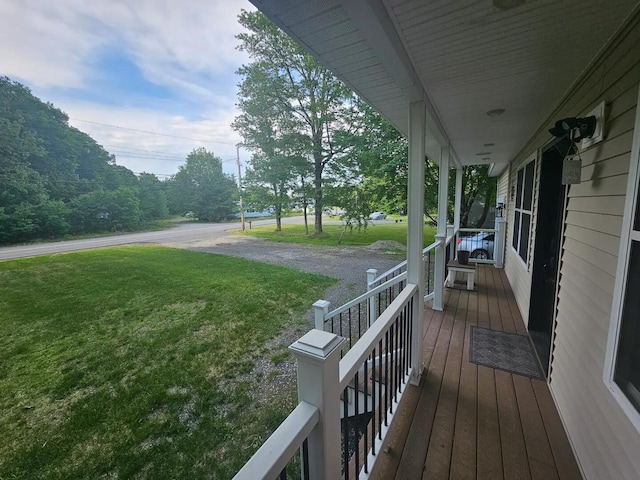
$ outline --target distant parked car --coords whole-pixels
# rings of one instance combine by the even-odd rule
[[[381,220],[386,219],[387,215],[383,212],[375,212],[370,215],[370,220]]]
[[[458,243],[458,250],[464,250],[470,252],[469,258],[487,260],[493,258],[494,252],[494,244],[495,234],[492,232],[483,232],[459,238]]]
[[[184,214],[184,217],[189,218],[193,218],[195,217],[195,213],[193,211],[189,211]]]

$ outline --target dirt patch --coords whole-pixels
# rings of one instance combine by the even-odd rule
[[[402,252],[406,252],[406,247],[402,244],[398,242],[394,241],[385,240],[381,240],[362,248],[367,251],[383,253],[389,253],[393,254]]]

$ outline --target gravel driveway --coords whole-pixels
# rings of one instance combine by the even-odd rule
[[[254,237],[227,236],[215,239],[211,245],[189,245],[190,250],[236,256],[267,263],[295,268],[304,271],[323,274],[338,279],[339,283],[329,289],[323,298],[331,303],[331,308],[336,308],[366,291],[366,269],[375,268],[380,274],[404,260],[404,254],[392,253],[388,243],[369,246],[355,246],[334,247],[273,242]]]

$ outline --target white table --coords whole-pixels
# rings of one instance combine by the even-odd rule
[[[448,273],[446,283],[448,287],[453,287],[458,273],[466,275],[466,286],[467,290],[474,290],[475,270],[475,264],[470,264],[462,265],[455,260],[451,260],[447,265]]]

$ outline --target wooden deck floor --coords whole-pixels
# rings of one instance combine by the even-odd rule
[[[475,292],[447,289],[445,312],[425,311],[423,354],[425,370],[420,387],[410,387],[397,426],[390,434],[389,447],[375,478],[404,480],[423,479],[433,480],[494,479],[517,480],[578,480],[581,476],[546,382],[469,363],[469,333],[471,324],[522,335],[527,333],[508,282],[502,270],[487,266],[478,268]]]

